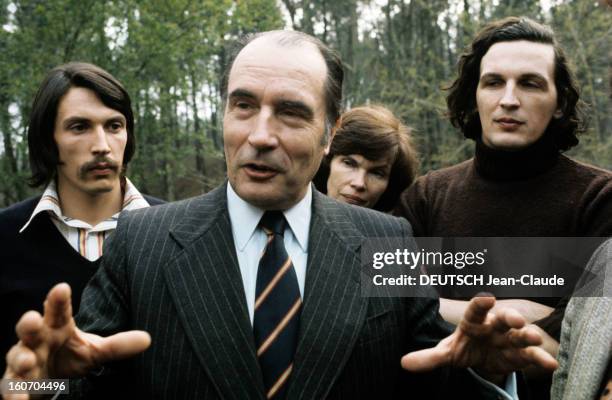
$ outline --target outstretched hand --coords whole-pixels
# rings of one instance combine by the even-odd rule
[[[495,304],[495,297],[475,297],[470,302],[463,317],[453,334],[440,341],[436,347],[408,353],[401,360],[402,368],[414,372],[425,372],[442,366],[465,367],[473,367],[486,377],[494,381],[514,371],[533,365],[552,371],[557,368],[558,364],[554,357],[538,346],[542,343],[542,337],[539,331],[526,325],[525,319],[515,310],[508,308],[501,308],[494,313],[490,312]]]
[[[7,368],[4,375],[5,379],[22,379],[26,380],[52,378],[63,378],[81,376],[96,367],[106,362],[130,357],[140,353],[147,349],[152,341],[149,334],[143,331],[132,331],[122,332],[105,338],[100,336],[84,332],[77,328],[72,315],[71,296],[70,286],[62,282],[51,289],[44,304],[44,316],[35,311],[30,311],[24,314],[16,326],[16,330],[19,342],[11,348],[7,355]]]

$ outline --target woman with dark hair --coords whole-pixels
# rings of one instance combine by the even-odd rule
[[[410,137],[411,129],[405,125],[387,108],[380,106],[361,106],[346,112],[342,115],[336,127],[321,166],[313,181],[318,190],[339,201],[388,212],[396,203],[402,191],[408,187],[415,178],[418,166],[417,154]]]

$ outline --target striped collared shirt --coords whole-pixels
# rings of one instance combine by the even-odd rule
[[[55,183],[53,180],[46,188],[40,200],[26,224],[21,228],[20,233],[26,229],[34,218],[38,213],[46,212],[50,215],[51,219],[62,235],[75,250],[82,256],[90,261],[94,261],[101,257],[103,252],[103,245],[105,240],[116,228],[119,212],[94,226],[80,220],[71,218],[63,215]],[[149,207],[149,204],[131,182],[125,177],[126,183],[122,211]]]

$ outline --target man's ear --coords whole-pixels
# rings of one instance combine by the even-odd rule
[[[333,138],[333,134],[332,134],[328,141],[326,146],[325,147],[324,152],[324,156],[330,155],[329,154],[330,150],[331,142]]]
[[[324,151],[325,156],[329,155],[331,144],[335,135],[337,130],[338,130],[341,125],[341,118],[342,117],[338,118],[335,124],[331,129],[330,136],[328,139],[328,141]]]

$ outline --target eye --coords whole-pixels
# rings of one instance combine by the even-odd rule
[[[80,122],[76,123],[74,123],[69,126],[68,128],[69,130],[77,133],[81,133],[87,130],[88,127],[87,124]]]
[[[117,132],[123,129],[124,126],[123,123],[122,123],[118,121],[114,121],[109,124],[109,127],[110,131],[115,132]]]
[[[527,80],[522,82],[522,85],[528,88],[534,88],[536,89],[541,87],[540,83],[534,80]]]
[[[371,174],[380,179],[386,179],[388,175],[386,170],[381,169],[378,169],[371,171]]]
[[[251,101],[242,99],[235,99],[230,106],[230,110],[239,118],[246,118],[251,116],[255,112],[256,108],[256,104]]]
[[[484,81],[483,80],[482,86],[487,87],[498,87],[502,85],[503,83],[503,81],[499,79],[488,79]]]
[[[353,159],[349,157],[343,157],[341,160],[342,164],[346,165],[344,166],[353,167],[351,168],[357,167],[357,162]]]
[[[286,109],[279,112],[280,115],[292,118],[297,118],[301,116],[296,112],[294,110]]]
[[[233,103],[233,107],[239,111],[248,111],[254,108],[254,106],[251,102],[243,100],[237,100]]]

